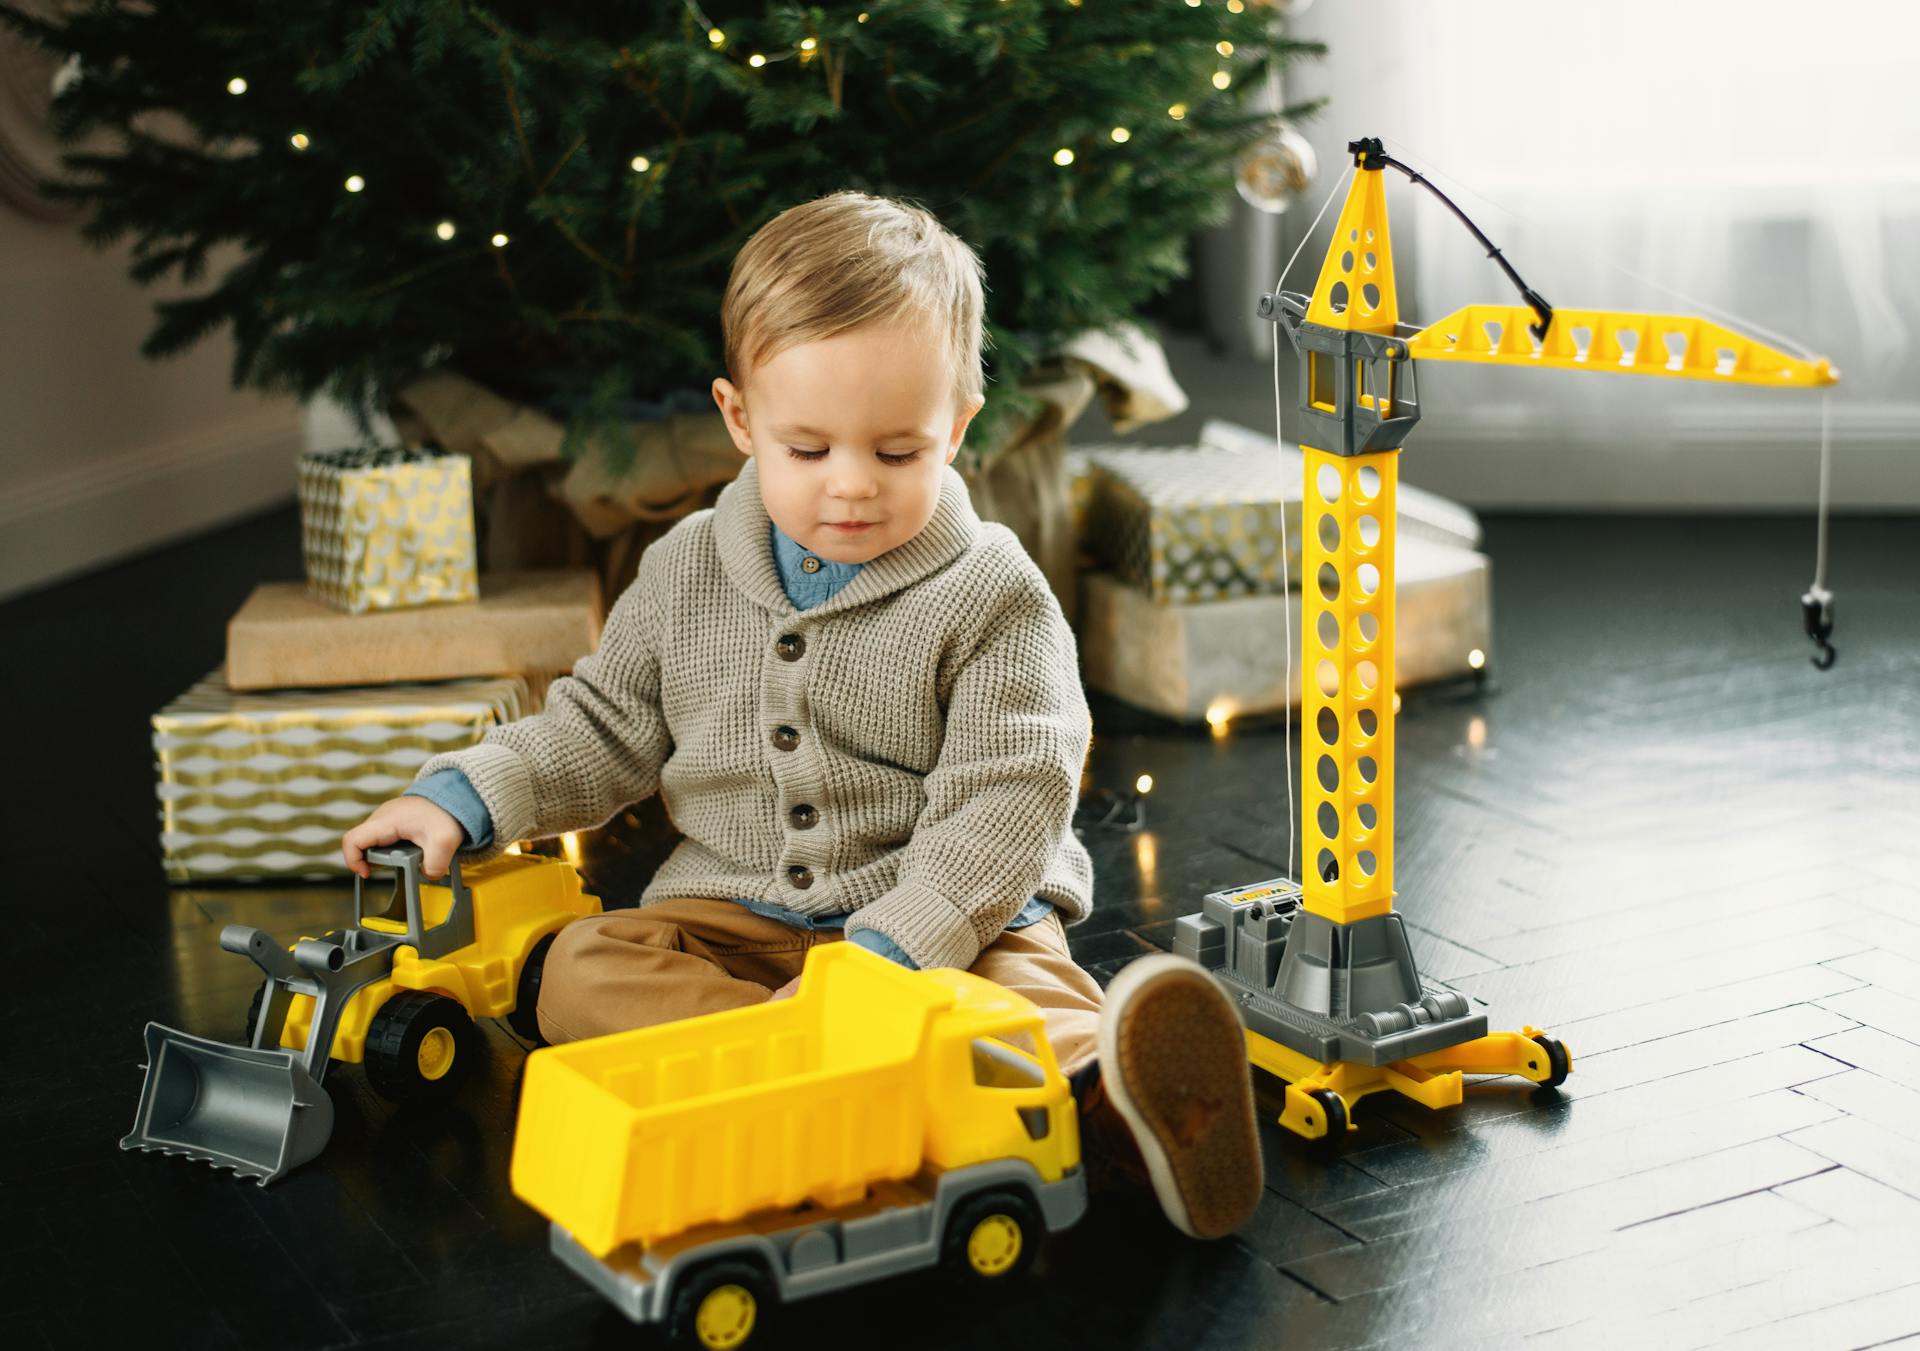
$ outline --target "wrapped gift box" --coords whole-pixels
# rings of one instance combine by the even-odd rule
[[[1182,721],[1212,720],[1297,706],[1301,687],[1301,612],[1298,592],[1181,606],[1157,604],[1146,590],[1097,571],[1083,577],[1080,638],[1086,684],[1130,703]],[[1395,647],[1396,688],[1484,669],[1491,659],[1491,579],[1488,558],[1474,551],[1414,537],[1396,541]],[[1294,646],[1291,686],[1286,680],[1286,636],[1290,631]]]
[[[528,671],[562,673],[597,646],[604,617],[598,575],[582,570],[487,575],[481,579],[478,602],[410,611],[348,615],[313,598],[299,583],[269,583],[258,586],[228,625],[226,680],[232,690],[379,684],[399,680],[435,680]]]
[[[219,669],[152,716],[162,850],[172,880],[344,875],[338,838],[380,803],[403,791],[429,756],[476,744],[489,728],[534,712],[539,698],[532,681],[516,676],[379,687],[246,693],[231,690]]]
[[[1120,580],[1141,588],[1157,603],[1182,604],[1285,591],[1288,570],[1298,570],[1302,482],[1285,471],[1278,454],[1252,455],[1215,447],[1156,448],[1100,447],[1084,451],[1091,473],[1085,540],[1087,550]]]
[[[416,449],[357,449],[306,454],[300,461],[299,492],[307,584],[314,595],[351,614],[474,599],[479,592],[470,463],[465,456]]]

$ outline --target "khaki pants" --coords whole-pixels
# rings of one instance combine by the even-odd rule
[[[547,957],[536,1016],[547,1039],[556,1044],[764,1002],[772,992],[800,974],[807,951],[817,944],[844,940],[839,929],[803,929],[755,913],[732,901],[707,899],[670,899],[636,909],[617,910],[577,920],[561,931]],[[1070,1072],[1093,1057],[1102,993],[1094,979],[1072,961],[1058,914],[1020,929],[1006,931],[980,953],[970,971],[1027,998],[1041,1010],[1050,1042],[1063,1069]]]

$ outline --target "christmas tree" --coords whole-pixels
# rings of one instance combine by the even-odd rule
[[[448,367],[515,396],[539,388],[567,415],[575,448],[636,401],[699,399],[721,362],[718,308],[732,256],[757,227],[786,207],[844,187],[919,200],[981,252],[988,273],[989,405],[971,443],[986,446],[1017,404],[1020,376],[1073,334],[1126,319],[1185,271],[1188,234],[1226,213],[1235,157],[1273,128],[1251,99],[1270,66],[1318,48],[1284,38],[1269,0],[865,0],[864,5],[665,0],[634,4],[413,0],[264,6],[245,0],[157,0],[139,7],[105,1],[52,20],[0,3],[0,18],[69,61],[53,109],[62,136],[87,142],[49,193],[82,206],[91,240],[133,240],[131,274],[142,283],[177,274],[190,294],[161,302],[144,352],[158,358],[230,326],[237,384],[332,395],[369,410],[422,371]]]

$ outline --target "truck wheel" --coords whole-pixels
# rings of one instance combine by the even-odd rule
[[[555,940],[555,935],[549,934],[538,941],[529,953],[522,967],[517,984],[515,1006],[505,1019],[516,1034],[538,1045],[545,1045],[546,1041],[539,1027],[536,1010],[546,958]]]
[[[452,1095],[475,1054],[475,1026],[463,1007],[452,998],[418,991],[404,991],[387,1000],[373,1017],[367,1035],[364,1066],[369,1083],[382,1096],[396,1102],[436,1101]]]
[[[1022,1192],[993,1190],[970,1198],[957,1207],[948,1223],[944,1252],[948,1269],[968,1284],[998,1283],[1019,1277],[1032,1265],[1045,1230],[1033,1202]]]
[[[668,1323],[669,1335],[679,1343],[712,1351],[729,1351],[747,1344],[776,1302],[772,1286],[762,1269],[753,1262],[721,1260],[698,1268],[680,1281],[673,1297]]]

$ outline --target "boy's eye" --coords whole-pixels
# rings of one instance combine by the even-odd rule
[[[791,457],[804,461],[816,461],[824,457],[828,453],[826,448],[809,448],[789,446],[788,450]]]
[[[919,457],[921,451],[916,450],[907,452],[878,452],[879,458],[886,464],[899,466],[911,463]]]

